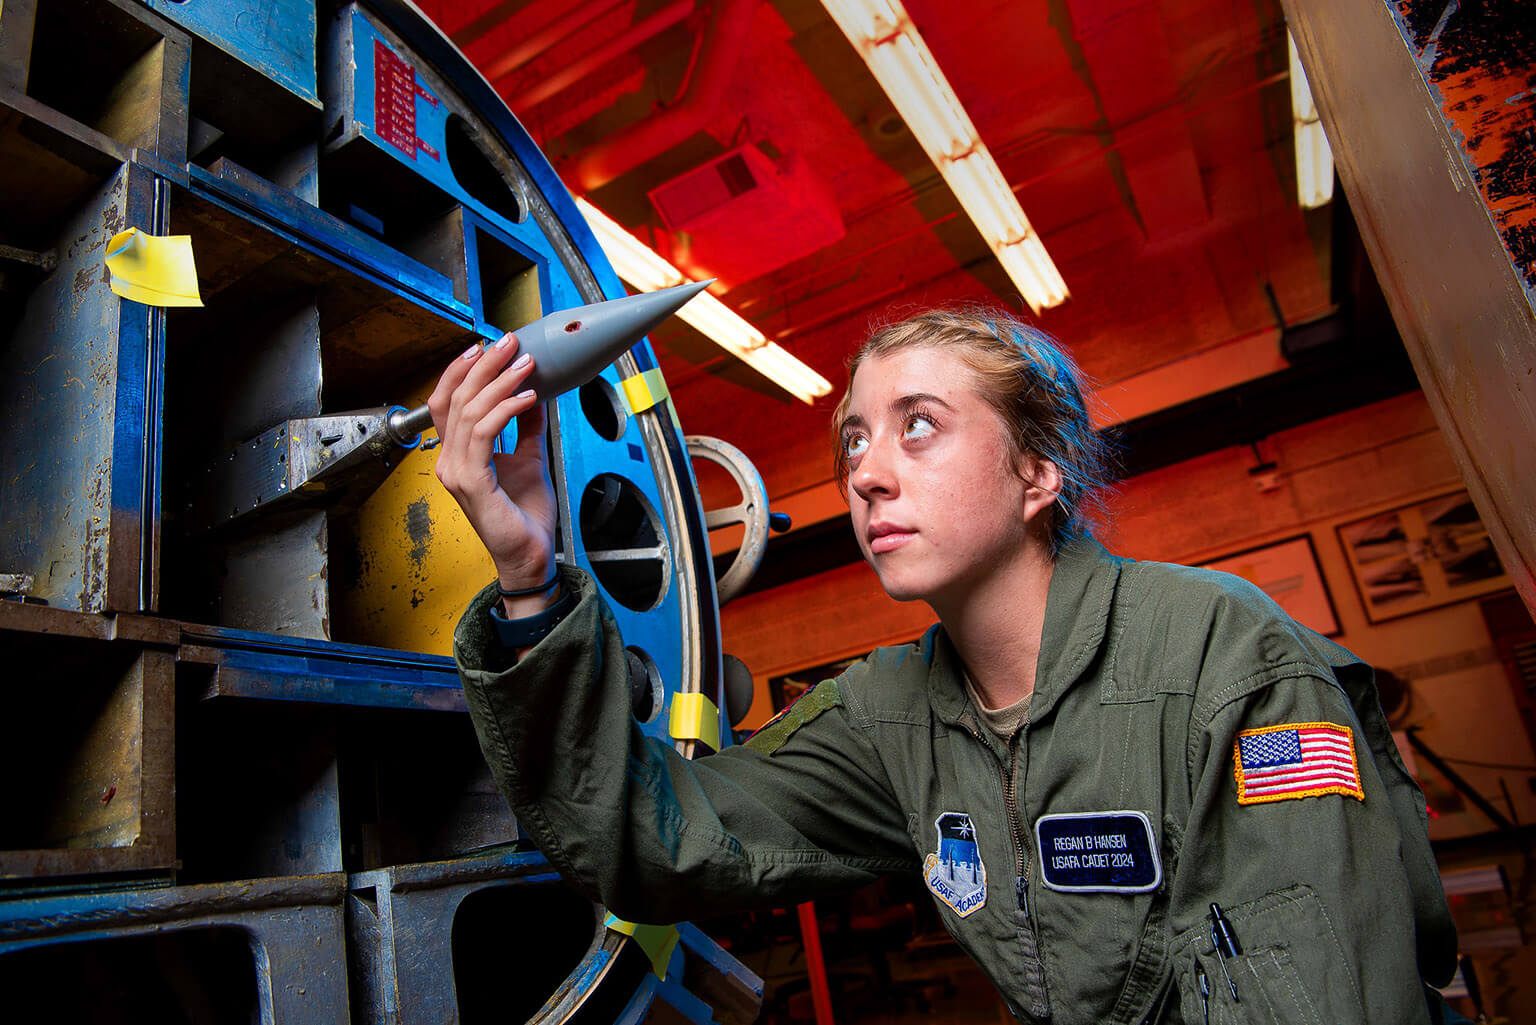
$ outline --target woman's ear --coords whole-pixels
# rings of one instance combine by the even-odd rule
[[[1022,477],[1025,483],[1023,511],[1026,523],[1032,523],[1055,503],[1061,487],[1061,474],[1058,466],[1053,461],[1026,454],[1022,461]]]

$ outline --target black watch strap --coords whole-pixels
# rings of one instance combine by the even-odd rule
[[[515,620],[508,620],[499,601],[492,604],[489,609],[489,615],[495,631],[503,646],[509,649],[530,647],[549,634],[578,604],[577,596],[568,586],[555,603],[537,614]]]

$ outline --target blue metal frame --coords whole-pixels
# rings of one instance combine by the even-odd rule
[[[548,311],[563,308],[555,303],[551,264],[559,265],[545,246],[532,244],[527,230],[514,230],[522,226],[513,225],[505,219],[487,217],[481,210],[465,208],[463,216],[469,289],[475,322],[475,330],[488,339],[498,338],[503,330],[513,329],[521,325],[490,325],[485,317],[485,298],[480,287],[480,246],[474,234],[478,231],[486,233],[527,259],[537,267],[541,310]],[[544,242],[542,235],[537,235],[538,241]]]
[[[118,313],[118,328],[116,340],[117,382],[113,401],[111,499],[112,535],[118,535],[125,524],[138,525],[131,545],[122,543],[126,538],[110,537],[107,608],[117,611],[141,611],[150,566],[143,561],[145,542],[153,537],[159,519],[144,519],[145,506],[156,506],[147,491],[159,454],[149,447],[154,434],[148,420],[159,372],[154,360],[160,352],[150,308],[124,300]],[[131,163],[127,166],[127,206],[155,226],[162,215],[161,194],[153,174]],[[116,296],[103,296],[109,306]]]
[[[220,680],[214,685],[217,695],[284,701],[300,701],[381,708],[419,708],[458,712],[465,711],[464,696],[452,658],[334,641],[323,641],[214,626],[186,627],[182,632],[182,643],[216,649],[219,653]]]
[[[413,7],[396,0],[369,3],[369,14],[411,47],[413,67],[423,60],[451,85],[521,163],[602,292],[594,296],[575,280],[555,244],[531,215],[515,223],[483,205],[458,183],[446,161],[409,157],[373,132],[373,42],[392,43],[362,12],[353,12],[354,120],[366,126],[362,138],[460,201],[480,221],[506,241],[510,235],[520,251],[537,253],[546,308],[553,309],[626,294],[579,209],[540,150],[493,89],[452,43]],[[661,509],[660,495],[649,467],[634,465],[633,451],[645,451],[634,419],[628,417],[623,435],[612,443],[587,430],[569,430],[569,425],[587,422],[575,392],[558,399],[565,470],[576,502],[585,483],[606,472],[621,476],[636,487],[653,509]],[[639,612],[609,602],[627,642],[648,652],[671,693],[682,675],[683,628],[672,569],[665,592],[655,607]],[[702,508],[694,501],[685,520],[686,536],[669,538],[673,550],[688,546],[697,555],[695,580],[702,611],[716,621],[701,624],[705,665],[719,665],[719,633],[712,564]],[[417,133],[441,153],[445,151],[449,103],[419,82],[415,100]],[[697,484],[681,433],[667,409],[656,410],[665,421],[666,456],[681,486],[697,495]],[[642,371],[658,366],[648,341],[640,341],[629,352]],[[570,558],[591,569],[580,536],[566,540]],[[670,741],[665,714],[642,727],[649,734]],[[611,366],[601,376],[617,389],[621,381]],[[477,328],[485,336],[483,308],[473,311]],[[515,443],[515,427],[502,438],[503,448]],[[470,217],[465,217],[465,232],[472,230]]]
[[[193,194],[244,218],[255,220],[273,233],[317,255],[346,266],[350,270],[392,292],[470,328],[474,320],[470,306],[455,297],[449,279],[376,240],[359,229],[285,192],[259,193],[193,165],[188,165],[189,189]]]
[[[66,325],[25,357],[39,395],[69,395],[78,383],[84,399],[32,403],[23,392],[6,412],[32,415],[37,460],[55,464],[29,482],[23,510],[42,509],[54,520],[79,489],[60,499],[60,483],[84,479],[100,486],[60,531],[86,531],[94,512],[110,525],[106,569],[65,567],[102,597],[83,604],[104,611],[154,608],[164,414],[166,313],[110,296],[99,276],[98,246],[84,244],[93,277],[69,276],[80,288],[47,296]],[[372,56],[369,40],[390,31],[458,97],[416,98],[418,131],[444,158],[412,169],[462,205],[464,232],[482,231],[528,257],[538,267],[540,301],[546,312],[625,293],[572,198],[530,136],[462,54],[406,0],[370,0],[368,14],[354,16],[360,50]],[[283,189],[215,175],[197,166],[171,167],[155,155],[136,151],[117,174],[126,224],[164,235],[175,196],[192,194],[451,322],[490,337],[478,288],[476,238],[465,237],[471,301],[456,298],[449,279]],[[463,712],[465,700],[451,659],[362,645],[290,638],[229,628],[187,626],[180,631],[184,664],[212,667],[211,695],[358,707]],[[661,427],[662,451],[650,450],[650,466],[640,417],[629,416],[617,441],[590,430],[576,392],[557,399],[569,502],[579,503],[585,484],[602,473],[625,477],[655,510],[662,506],[658,472],[672,472],[683,490],[682,537],[659,521],[673,552],[692,552],[701,623],[684,622],[674,566],[657,606],[638,612],[610,602],[626,641],[647,651],[671,694],[677,690],[689,630],[702,633],[705,683],[718,682],[719,634],[708,535],[684,438],[669,407],[639,415]],[[311,0],[142,1],[316,107],[315,6]],[[138,902],[156,904],[168,923],[195,916],[200,895],[214,894],[240,914],[268,907],[241,908],[240,883],[165,890],[166,900],[103,888],[102,879],[91,879],[96,892],[0,901],[0,953],[23,946],[119,935],[142,927],[117,921]],[[471,195],[455,179],[447,159],[448,104],[462,99],[528,173],[538,207],[554,214],[508,218]],[[685,953],[743,980],[741,966],[691,926],[685,924],[665,982],[646,976],[618,1020],[639,1022],[659,996],[687,1020],[705,1025],[714,1019],[708,1006],[684,986]],[[540,855],[512,851],[496,856],[512,872],[548,867]],[[357,104],[372,104],[371,68],[358,61]],[[644,339],[629,352],[641,372],[657,367],[654,351]],[[567,557],[591,569],[579,530],[567,540]],[[658,740],[670,741],[664,713],[642,728]],[[363,138],[408,165],[401,151],[364,131]],[[289,939],[314,925],[307,921],[291,929],[267,922]],[[339,911],[327,896],[321,913],[334,928]],[[294,900],[293,914],[310,915],[317,901]],[[609,366],[602,378],[621,394],[619,372]],[[519,881],[553,879],[547,870]],[[60,922],[32,922],[54,913]],[[345,963],[328,949],[320,957]]]
[[[316,6],[313,0],[141,0],[151,9],[213,44],[310,103],[318,104],[316,89]]]

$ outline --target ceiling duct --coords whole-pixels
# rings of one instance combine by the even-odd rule
[[[742,146],[663,184],[648,193],[653,206],[673,233],[670,257],[677,266],[693,277],[715,276],[728,287],[754,279],[841,240],[846,230],[830,187],[802,156],[790,151],[774,162],[755,145]]]

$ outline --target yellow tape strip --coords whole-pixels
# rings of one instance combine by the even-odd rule
[[[670,735],[677,740],[696,739],[706,744],[714,751],[720,751],[720,718],[717,706],[703,693],[680,693],[673,696],[670,717]]]
[[[651,408],[669,397],[669,391],[659,368],[654,368],[621,381],[621,387],[632,413],[638,413]]]
[[[679,940],[679,933],[675,926],[644,925],[623,921],[610,913],[605,916],[604,924],[607,929],[626,935],[636,942],[650,960],[654,974],[659,978],[665,980],[669,963]]]
[[[202,307],[190,235],[153,236],[131,228],[115,235],[108,244],[105,262],[109,272],[109,287],[115,294],[134,301],[154,306]]]

